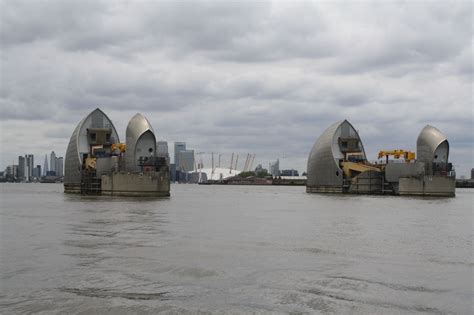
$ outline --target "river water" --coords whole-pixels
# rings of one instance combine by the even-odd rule
[[[419,198],[306,194],[303,187],[172,185],[172,197],[163,199],[137,199],[113,197],[86,197],[63,194],[60,184],[0,184],[1,191],[0,288],[0,309],[2,313],[86,314],[197,313],[325,314],[329,313],[374,314],[469,314],[473,312],[473,204],[474,190],[458,189],[456,198]]]

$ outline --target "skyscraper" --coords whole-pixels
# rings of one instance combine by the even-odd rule
[[[13,179],[18,178],[18,165],[12,165],[12,177]]]
[[[178,172],[179,171],[188,172],[193,171],[195,167],[194,150],[180,150],[178,154],[179,168],[177,167]]]
[[[41,167],[42,166],[38,165],[33,169],[33,177],[37,178],[41,177]]]
[[[54,151],[52,151],[50,155],[50,170],[52,171],[56,171],[56,155]]]
[[[47,154],[45,154],[44,164],[43,171],[43,175],[46,176],[48,171],[49,171],[48,164]]]
[[[64,166],[63,168],[64,162],[64,161],[63,157],[60,157],[56,158],[55,168],[56,176],[61,177],[63,177],[63,172]]]
[[[157,141],[157,154],[168,154],[168,145],[167,141]]]
[[[15,165],[10,165],[6,167],[5,172],[5,177],[9,178],[11,180],[15,179],[15,174],[14,169]],[[17,166],[16,166],[17,168],[19,167]]]
[[[180,170],[181,165],[180,165],[178,153],[186,150],[186,143],[184,142],[174,142],[174,161],[177,170]]]
[[[28,169],[27,175],[27,180],[30,181],[33,177],[33,171],[35,166],[34,165],[34,156],[33,154],[29,154],[25,156],[26,160],[27,169]]]
[[[161,157],[165,158],[167,165],[170,165],[170,157],[168,151],[168,145],[167,141],[158,141],[157,144],[157,157]]]
[[[273,176],[280,176],[279,163],[279,159],[277,159],[274,163],[270,163],[270,168],[269,166],[270,172],[270,174]]]
[[[25,161],[25,157],[21,156],[18,156],[18,171],[17,178],[21,180],[25,177],[25,170],[26,166]]]

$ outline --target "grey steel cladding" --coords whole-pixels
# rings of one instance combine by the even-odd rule
[[[112,122],[104,112],[97,108],[80,121],[73,133],[70,139],[66,153],[64,181],[65,184],[76,184],[80,185],[81,179],[81,171],[82,161],[80,155],[80,137],[86,142],[87,140],[87,128],[110,128],[112,132],[111,138],[113,142],[119,142],[118,134]]]
[[[343,172],[338,163],[338,159],[343,157],[343,153],[340,150],[335,137],[337,133],[341,133],[341,137],[347,137],[359,139],[359,144],[362,156],[365,160],[365,152],[362,143],[358,134],[354,127],[346,120],[335,123],[326,129],[316,141],[309,155],[307,167],[307,187],[313,187],[342,188],[343,180]],[[335,152],[341,155],[339,157],[334,156]]]
[[[445,144],[447,147],[447,155],[449,155],[449,143],[446,136],[438,129],[430,125],[426,125],[421,131],[418,137],[417,142],[417,161],[425,163],[427,170],[428,174],[432,173],[431,166],[434,160],[435,153],[439,146],[445,142]],[[448,160],[448,156],[446,156],[446,163]]]
[[[136,163],[136,146],[139,140],[145,133],[150,132],[154,135],[154,131],[151,125],[145,116],[139,113],[138,113],[132,117],[127,126],[126,133],[126,143],[127,149],[125,153],[125,159],[128,171],[137,171]],[[156,139],[154,142],[156,147]]]

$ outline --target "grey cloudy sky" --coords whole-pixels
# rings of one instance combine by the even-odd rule
[[[473,2],[448,1],[420,2],[363,2],[247,1],[0,1],[1,21],[0,116],[2,145],[0,163],[1,169],[17,160],[19,154],[32,153],[38,156],[35,164],[42,164],[45,153],[55,150],[59,155],[64,155],[70,135],[81,118],[99,106],[113,121],[124,141],[126,123],[137,112],[143,113],[153,125],[158,138],[172,141],[186,141],[189,147],[202,152],[239,153],[243,157],[248,151],[257,155],[256,161],[265,165],[280,156],[282,168],[293,167],[305,171],[307,157],[314,142],[323,130],[337,120],[348,119],[359,131],[369,157],[375,159],[379,149],[415,149],[418,133],[428,122],[447,134],[451,144],[451,159],[462,176],[474,167],[473,112]]]

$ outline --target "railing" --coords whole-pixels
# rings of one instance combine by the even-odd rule
[[[147,169],[153,168],[155,171],[159,171],[164,167],[168,168],[168,165],[165,158],[163,157],[151,157],[147,158],[141,157],[138,160],[138,166],[140,167],[141,171],[142,172]]]

